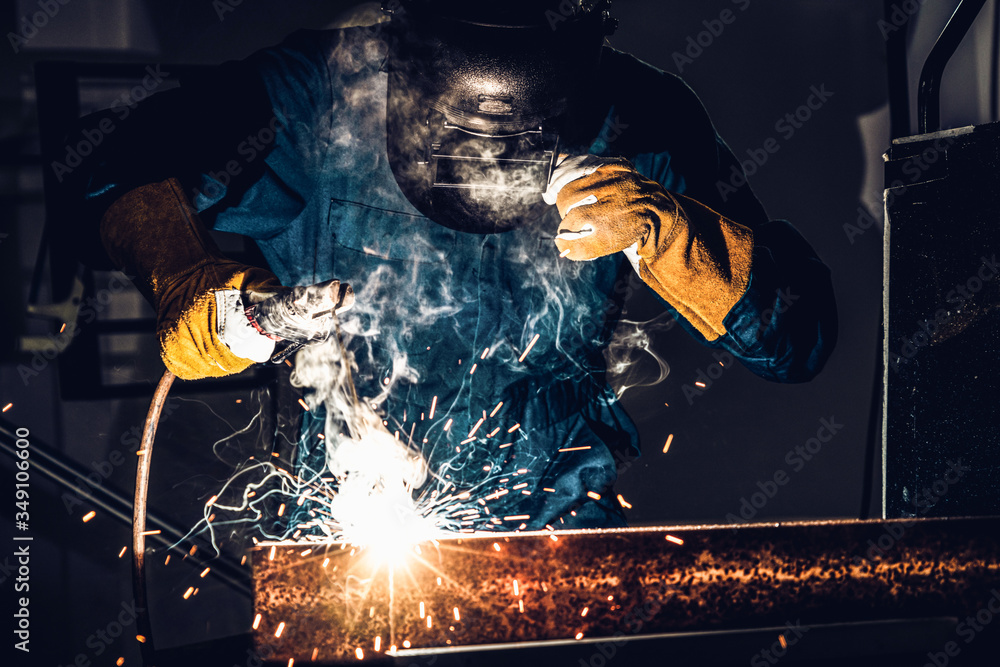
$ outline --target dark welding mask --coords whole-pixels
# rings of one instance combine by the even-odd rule
[[[497,233],[515,229],[539,218],[547,209],[541,197],[559,151],[560,130],[568,109],[579,99],[585,84],[596,78],[604,37],[614,31],[615,23],[608,13],[610,1],[547,0],[394,0],[382,6],[391,16],[387,119],[388,155],[397,183],[410,202],[427,217],[449,228],[472,233]]]

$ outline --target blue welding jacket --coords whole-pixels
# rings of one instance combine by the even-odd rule
[[[606,382],[603,353],[623,304],[630,267],[620,254],[582,263],[559,258],[553,239],[560,219],[554,206],[539,220],[508,233],[485,235],[458,232],[434,223],[415,210],[396,184],[386,155],[386,45],[378,27],[296,33],[281,45],[255,54],[237,66],[260,77],[273,118],[248,142],[240,142],[227,169],[199,167],[182,174],[194,204],[217,229],[253,238],[283,285],[305,285],[336,278],[354,286],[357,304],[342,317],[342,329],[358,364],[358,394],[376,403],[391,429],[422,446],[433,474],[491,498],[491,511],[466,527],[516,528],[621,526],[625,519],[611,492],[618,462],[638,451],[637,431]],[[622,53],[605,49],[602,82],[594,83],[605,121],[579,144],[586,153],[629,157],[639,171],[674,192],[684,193],[754,230],[756,243],[750,288],[726,319],[727,335],[709,343],[675,312],[678,322],[704,344],[727,349],[757,374],[773,380],[798,381],[810,379],[828,358],[836,335],[836,317],[828,270],[798,233],[785,221],[769,221],[747,185],[720,190],[738,164],[715,131],[697,98],[683,82]],[[299,465],[319,469],[322,459],[321,418],[308,416]],[[112,199],[130,184],[113,166],[92,178],[92,198]],[[237,100],[224,111],[199,110],[208,125],[222,126],[241,110]],[[776,308],[778,289],[790,286],[800,298],[794,309]]]

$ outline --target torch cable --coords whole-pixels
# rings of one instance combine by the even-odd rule
[[[138,457],[132,522],[133,526],[133,552],[132,565],[133,593],[135,604],[138,634],[144,638],[141,642],[140,647],[143,663],[147,667],[154,667],[154,659],[155,651],[151,627],[147,595],[145,561],[145,535],[148,486],[153,444],[161,412],[175,377],[168,369],[159,381],[149,408],[144,426],[141,447],[142,455]]]

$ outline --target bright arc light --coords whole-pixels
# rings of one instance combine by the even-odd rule
[[[345,439],[338,443],[331,460],[331,467],[338,479],[338,489],[330,504],[330,512],[339,526],[340,538],[363,549],[379,564],[398,565],[405,561],[415,545],[440,536],[434,522],[419,513],[410,490],[424,481],[426,472],[422,458],[409,451],[388,435],[375,431],[359,441]]]

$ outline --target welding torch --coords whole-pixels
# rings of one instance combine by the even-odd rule
[[[333,333],[337,334],[337,342],[342,346],[336,314],[353,306],[354,296],[351,286],[334,279],[313,285],[297,286],[248,306],[244,311],[253,329],[277,342],[269,361],[278,365],[305,345],[326,341]]]

